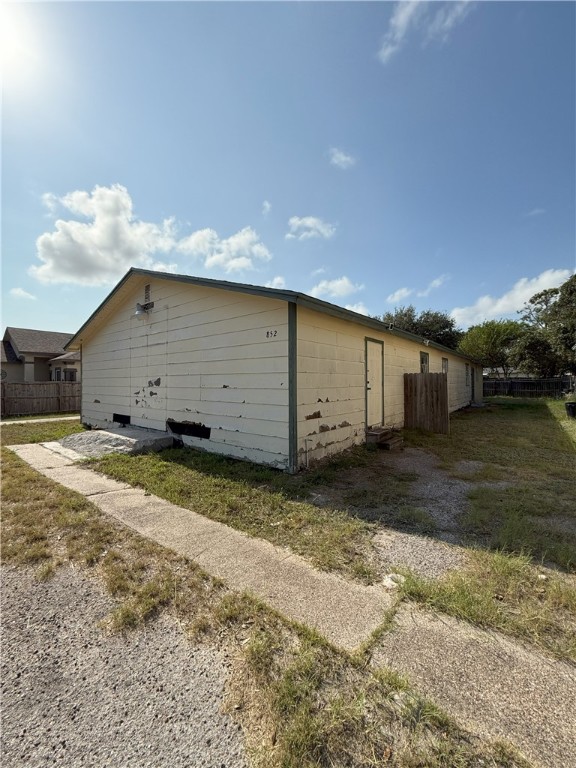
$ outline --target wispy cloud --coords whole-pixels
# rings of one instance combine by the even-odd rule
[[[273,279],[265,283],[266,287],[278,289],[284,289],[286,286],[286,282],[284,276],[275,276]]]
[[[292,216],[288,221],[290,231],[285,235],[286,239],[294,239],[303,240],[313,238],[317,238],[330,239],[334,234],[336,229],[335,225],[326,222],[319,218],[311,216],[303,217]]]
[[[546,213],[546,210],[542,208],[535,208],[524,214],[524,217],[535,217],[543,215]]]
[[[482,296],[471,306],[454,308],[451,313],[457,325],[463,328],[482,323],[487,320],[498,319],[504,317],[514,316],[532,296],[541,291],[551,288],[556,288],[568,279],[572,273],[569,269],[550,269],[533,278],[523,277],[516,282],[509,291],[498,297],[487,295]]]
[[[405,45],[412,29],[421,29],[424,43],[435,42],[442,44],[446,43],[455,27],[462,23],[472,9],[475,3],[470,0],[456,0],[455,2],[431,3],[415,0],[411,3],[405,0],[395,4],[390,19],[388,29],[383,39],[378,55],[381,62],[385,64]]]
[[[395,304],[413,295],[420,297],[426,297],[433,291],[439,288],[448,280],[449,276],[447,275],[442,275],[432,280],[424,289],[420,289],[403,287],[399,289],[387,296],[386,301],[390,303]]]
[[[371,313],[369,311],[363,302],[357,302],[359,303],[345,305],[345,308],[351,311],[353,311],[363,315],[367,316]]]
[[[432,280],[425,289],[417,291],[416,295],[420,297],[425,297],[429,295],[432,291],[442,286],[448,279],[448,275],[442,275]]]
[[[19,299],[32,300],[36,300],[37,297],[19,287],[10,289],[10,295],[14,297]]]
[[[262,213],[265,217],[269,214],[272,207],[270,202],[268,200],[264,200],[263,202],[262,209]]]
[[[389,23],[388,30],[383,39],[381,47],[378,53],[378,57],[383,64],[386,64],[392,57],[403,45],[406,37],[411,27],[416,25],[424,10],[424,4],[418,0],[414,0],[414,2],[398,2],[394,7]]]
[[[445,43],[448,39],[453,29],[464,20],[472,9],[474,3],[469,0],[458,0],[455,2],[444,3],[442,7],[437,11],[427,29],[427,39]]]
[[[334,298],[341,298],[355,293],[364,289],[364,285],[353,283],[346,275],[339,278],[331,280],[323,280],[312,288],[308,293],[314,297],[328,296]]]
[[[356,160],[353,156],[346,153],[342,150],[332,146],[329,151],[330,164],[343,170],[349,169],[355,165]]]
[[[396,303],[401,301],[413,294],[414,290],[404,287],[399,289],[387,296],[386,301],[390,303]]]
[[[96,186],[92,191],[77,190],[61,197],[47,192],[42,198],[45,207],[53,214],[59,208],[67,213],[67,217],[55,220],[53,231],[44,232],[36,241],[37,257],[41,263],[32,265],[29,269],[30,274],[43,283],[93,285],[103,285],[114,282],[132,266],[171,272],[177,271],[177,264],[162,257],[176,253],[200,262],[204,268],[226,273],[255,269],[258,263],[269,261],[272,255],[251,227],[247,227],[223,239],[214,229],[202,229],[185,236],[180,235],[174,218],[165,219],[159,224],[140,220],[134,214],[132,198],[124,186],[116,184],[109,187]]]

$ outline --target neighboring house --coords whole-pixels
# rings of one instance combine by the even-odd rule
[[[450,349],[343,308],[300,293],[195,277],[131,269],[66,346],[69,351],[81,351],[83,368],[82,423],[103,428],[115,422],[175,432],[188,445],[293,471],[309,462],[365,441],[367,425],[404,426],[404,372],[447,372],[450,412],[465,406],[482,397],[482,370],[473,361]]]
[[[20,328],[7,327],[2,342],[2,356],[1,371],[2,382],[44,382],[52,380],[79,381],[81,365],[79,353],[66,353],[65,346],[72,338],[72,334]]]

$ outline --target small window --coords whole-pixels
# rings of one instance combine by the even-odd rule
[[[57,381],[61,381],[62,379],[62,375],[61,368],[56,368],[54,372],[54,380]]]
[[[429,373],[429,354],[426,352],[420,352],[420,373]]]
[[[448,362],[449,362],[447,358],[442,358],[442,373],[448,373]]]
[[[470,366],[469,364],[465,364],[465,380],[466,386],[470,386]]]
[[[65,369],[64,372],[64,381],[69,382],[76,382],[77,380],[77,370],[75,369]]]

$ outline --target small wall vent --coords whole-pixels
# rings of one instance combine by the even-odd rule
[[[123,425],[130,425],[131,421],[131,417],[128,415],[114,413],[112,417],[112,421]]]

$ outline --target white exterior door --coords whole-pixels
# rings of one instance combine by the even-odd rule
[[[384,416],[383,367],[383,357],[384,347],[383,342],[366,338],[366,427],[378,426],[383,424]]]

